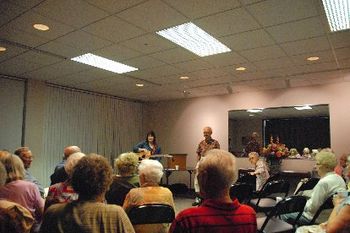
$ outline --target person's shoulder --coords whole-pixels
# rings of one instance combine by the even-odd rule
[[[250,206],[244,204],[240,204],[237,210],[241,213],[249,214],[253,214],[255,215],[256,213],[254,209]]]
[[[185,209],[178,213],[176,217],[176,219],[181,220],[179,219],[187,218],[191,218],[192,216],[196,216],[197,214],[202,212],[202,208],[200,207],[191,207],[186,209]]]

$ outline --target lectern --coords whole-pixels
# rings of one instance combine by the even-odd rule
[[[186,170],[186,158],[187,154],[178,154],[172,153],[174,154],[169,154],[172,155],[172,158],[169,158],[167,162],[167,168],[170,169],[175,169],[175,165],[177,165],[179,166],[179,170]]]

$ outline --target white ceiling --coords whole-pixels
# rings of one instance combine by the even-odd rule
[[[320,0],[125,0],[33,0],[29,1],[17,0],[1,0],[0,5],[0,46],[6,47],[7,51],[0,54],[0,75],[42,80],[50,83],[143,101],[154,101],[233,93],[247,91],[286,88],[335,82],[350,81],[346,76],[350,71],[350,31],[330,33],[322,5]],[[231,48],[232,52],[201,58],[157,35],[155,31],[191,21]],[[140,68],[139,70],[120,75],[74,62],[71,58],[89,52]],[[42,32],[33,29],[33,23],[44,23],[50,27],[50,31]],[[310,56],[319,56],[320,60],[313,62],[304,60]],[[240,73],[234,69],[240,66],[248,67],[246,71]],[[179,76],[189,76],[190,80],[180,80]],[[135,83],[144,83],[144,88],[136,87]]]

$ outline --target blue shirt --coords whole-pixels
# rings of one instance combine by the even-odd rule
[[[145,149],[149,151],[151,151],[151,155],[160,154],[161,152],[161,147],[157,145],[154,152],[153,151],[151,147],[150,146],[147,141],[142,141],[140,142],[136,145],[133,147],[133,152],[138,153],[139,151],[139,149]],[[159,161],[160,161],[160,158],[153,158],[155,159]]]

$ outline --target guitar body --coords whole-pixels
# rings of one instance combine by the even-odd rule
[[[144,159],[149,159],[150,158],[152,154],[151,155],[151,151],[145,150],[147,151],[143,151],[138,153],[139,157],[139,159],[140,161]]]

